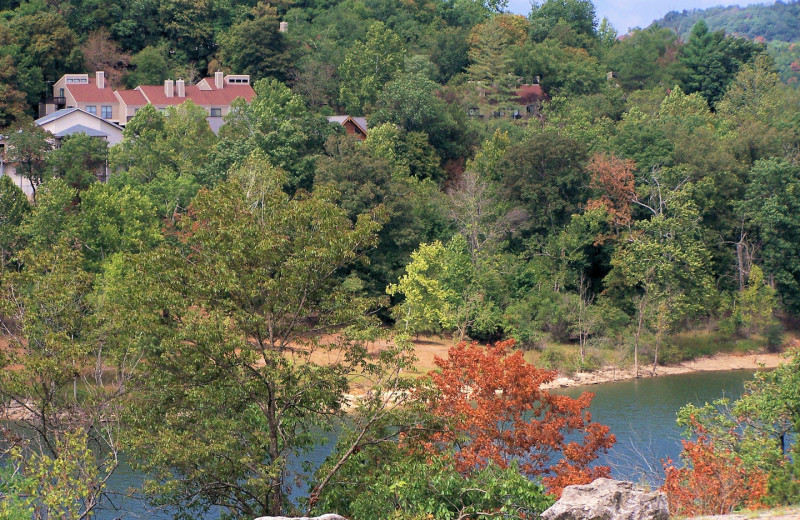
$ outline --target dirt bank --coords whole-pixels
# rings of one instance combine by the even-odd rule
[[[759,353],[742,355],[732,354],[719,354],[709,357],[699,358],[676,365],[658,367],[654,375],[652,371],[652,365],[640,365],[640,377],[654,377],[708,371],[745,370],[753,370],[763,368],[774,368],[787,359],[782,354]],[[597,384],[634,379],[635,375],[633,368],[629,367],[620,369],[609,365],[595,372],[581,373],[560,377],[545,387],[548,388],[556,388]]]

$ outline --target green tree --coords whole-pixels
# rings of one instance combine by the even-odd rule
[[[129,185],[140,186],[157,207],[158,213],[162,218],[168,218],[185,209],[199,187],[201,177],[200,170],[208,164],[218,140],[211,130],[206,120],[207,111],[188,100],[180,105],[168,107],[163,114],[150,105],[141,109],[128,124],[123,134],[123,141],[110,149],[109,160],[111,167],[115,172],[110,181],[113,186]]]
[[[7,140],[7,159],[11,162],[17,162],[16,173],[30,182],[32,189],[35,202],[37,189],[48,176],[48,171],[46,165],[48,152],[53,148],[50,142],[52,135],[31,122],[10,134]]]
[[[588,159],[585,147],[568,137],[562,135],[554,129],[545,129],[510,147],[503,158],[500,169],[503,173],[503,191],[507,200],[528,213],[529,222],[526,229],[534,233],[545,233],[552,229],[564,226],[580,204],[585,202],[587,198],[588,175],[585,170],[585,163]]]
[[[512,42],[508,31],[501,24],[490,21],[474,27],[471,34],[471,44],[468,55],[470,62],[466,72],[469,79],[479,91],[477,94],[493,104],[499,104],[499,108],[505,108],[512,100],[517,81],[513,68],[513,58],[511,54]]]
[[[140,85],[161,85],[170,75],[170,65],[166,57],[168,51],[162,47],[148,46],[137,53],[131,58],[130,63],[135,68],[127,74],[127,84],[130,89]]]
[[[105,496],[105,483],[118,465],[118,398],[125,381],[109,362],[107,353],[93,337],[91,296],[93,276],[83,269],[80,251],[61,240],[52,247],[43,250],[27,249],[18,255],[21,269],[0,271],[0,314],[6,317],[0,325],[11,346],[0,353],[0,400],[19,406],[21,414],[17,422],[17,434],[23,441],[16,451],[25,476],[19,490],[36,518],[49,518],[56,516],[78,520],[92,514]]]
[[[532,2],[531,11],[529,17],[531,24],[531,35],[535,41],[543,41],[557,24],[562,23],[579,35],[589,39],[595,37],[597,22],[594,6],[590,0],[545,0],[541,2]]]
[[[555,39],[548,38],[538,43],[528,42],[514,51],[513,62],[517,73],[528,81],[532,81],[538,76],[544,89],[552,96],[558,95],[565,96],[598,93],[606,82],[606,72],[596,58],[583,49],[567,45]]]
[[[796,218],[800,209],[800,167],[790,163],[784,159],[774,158],[757,161],[750,172],[750,181],[742,208],[754,226],[758,229],[762,250],[764,270],[770,282],[774,283],[784,305],[790,312],[800,312],[800,250],[800,223]]]
[[[292,193],[301,188],[310,190],[313,179],[316,156],[323,151],[325,141],[335,130],[323,117],[311,113],[301,97],[295,94],[284,84],[274,79],[262,79],[254,85],[256,96],[249,104],[240,99],[232,103],[232,110],[226,117],[226,123],[220,131],[220,140],[209,163],[200,173],[203,184],[211,186],[220,181],[231,166],[247,157],[251,151],[257,150],[266,155],[271,163],[287,173],[286,190]]]
[[[290,60],[286,42],[283,33],[279,32],[279,19],[276,8],[268,4],[257,4],[250,12],[247,17],[231,27],[221,39],[219,52],[221,61],[224,65],[239,74],[249,74],[257,79],[270,77],[285,81],[290,64]]]
[[[341,81],[339,96],[340,103],[352,115],[363,115],[374,105],[381,90],[391,80],[402,70],[404,58],[403,44],[399,36],[381,22],[374,22],[368,29],[366,40],[362,42],[356,42],[346,55],[343,62],[339,67],[339,74]]]
[[[83,133],[77,133],[62,139],[61,146],[48,154],[47,162],[55,176],[64,178],[69,185],[79,191],[84,190],[99,177],[104,177],[107,165],[108,151],[108,146],[105,140],[89,136]]]
[[[763,46],[750,42],[742,38],[726,37],[723,31],[710,32],[705,22],[701,20],[693,27],[686,45],[682,47],[680,59],[688,69],[688,75],[683,84],[684,90],[688,93],[700,92],[712,108],[723,96],[728,85],[738,71],[740,67],[754,59],[759,52],[763,52]]]
[[[665,334],[677,320],[699,316],[706,312],[714,293],[709,253],[702,238],[702,231],[698,224],[698,209],[683,190],[668,191],[664,187],[666,178],[656,178],[648,197],[637,197],[634,201],[651,213],[651,218],[637,221],[615,250],[611,259],[612,269],[606,280],[611,292],[620,291],[633,301],[633,318],[634,362],[637,378],[639,374],[639,351],[645,333],[652,329],[655,337],[653,372],[656,370],[660,345]]]
[[[396,307],[393,312],[399,328],[408,333],[456,331],[460,338],[464,338],[475,321],[482,298],[481,290],[476,283],[477,272],[471,260],[465,238],[459,233],[445,245],[438,241],[431,244],[422,244],[411,256],[411,261],[406,267],[406,274],[400,277],[397,283],[389,286],[386,291],[391,295],[403,294],[405,300]]]
[[[653,25],[645,29],[637,29],[625,38],[614,45],[607,51],[606,58],[609,67],[616,74],[616,80],[627,91],[642,89],[658,86],[663,89],[670,88],[678,83],[685,74],[684,64],[678,60],[680,45],[679,37],[671,30]]]
[[[20,240],[19,227],[30,208],[27,198],[22,190],[14,184],[10,177],[3,175],[0,179],[0,272],[19,245]]]
[[[118,264],[106,279],[103,311],[113,318],[105,326],[120,329],[118,348],[134,348],[141,361],[126,419],[134,465],[154,476],[145,486],[159,503],[175,503],[181,512],[201,511],[214,504],[226,508],[231,515],[254,516],[283,513],[292,481],[288,457],[304,453],[318,441],[319,428],[330,429],[332,420],[340,415],[349,376],[357,366],[369,371],[364,349],[346,339],[372,323],[367,314],[377,303],[335,276],[373,246],[380,223],[364,214],[353,224],[325,191],[291,199],[283,190],[285,176],[256,152],[214,189],[201,191],[176,227],[175,240]],[[325,348],[314,339],[319,332],[339,330],[333,349],[344,354],[340,363],[317,362],[311,354]]]

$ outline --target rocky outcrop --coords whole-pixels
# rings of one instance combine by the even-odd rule
[[[660,492],[648,492],[635,487],[633,483],[601,478],[588,485],[574,485],[566,487],[558,501],[541,515],[543,520],[665,520],[669,519],[668,503],[665,495]]]
[[[335,514],[326,514],[321,516],[313,517],[275,517],[273,516],[256,518],[255,520],[347,520],[343,517]]]

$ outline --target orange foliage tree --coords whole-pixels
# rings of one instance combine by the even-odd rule
[[[594,394],[585,392],[578,398],[551,394],[540,387],[556,378],[556,372],[539,369],[525,361],[520,351],[510,353],[515,340],[507,340],[485,348],[475,343],[463,342],[451,348],[447,359],[436,358],[435,363],[442,370],[431,375],[436,391],[435,396],[430,399],[430,411],[448,425],[433,438],[436,442],[456,445],[454,456],[457,469],[466,474],[481,468],[492,462],[505,469],[511,461],[517,461],[522,472],[530,476],[541,476],[549,491],[559,497],[566,485],[587,483],[610,474],[607,466],[589,466],[601,453],[605,453],[616,441],[607,426],[592,422],[588,409]]]
[[[636,166],[634,161],[629,159],[620,159],[613,155],[607,155],[603,153],[598,153],[593,156],[587,168],[591,174],[590,188],[600,191],[600,199],[592,199],[587,202],[587,209],[603,207],[607,210],[610,217],[612,226],[616,229],[627,226],[632,222],[631,205],[635,198],[635,192],[634,171]]]
[[[685,465],[681,468],[674,467],[672,460],[667,460],[664,464],[666,475],[665,482],[661,489],[667,496],[671,514],[678,516],[725,515],[742,505],[752,510],[763,506],[762,500],[767,496],[769,475],[761,469],[746,465],[735,452],[723,444],[715,443],[705,427],[692,417],[690,426],[694,431],[697,439],[693,441],[687,440],[682,441],[683,447],[681,457]]]

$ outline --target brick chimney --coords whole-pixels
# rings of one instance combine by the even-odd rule
[[[175,83],[176,88],[177,92],[177,97],[181,98],[185,97],[185,84],[184,80],[180,79],[178,79]]]
[[[164,83],[164,88],[166,97],[169,98],[174,97],[174,84],[173,80],[169,79],[167,79]]]
[[[105,82],[104,71],[96,71],[96,85],[98,89],[104,89],[105,87]]]
[[[217,89],[223,89],[224,87],[224,75],[222,71],[216,71],[215,74],[214,78],[215,86]]]

